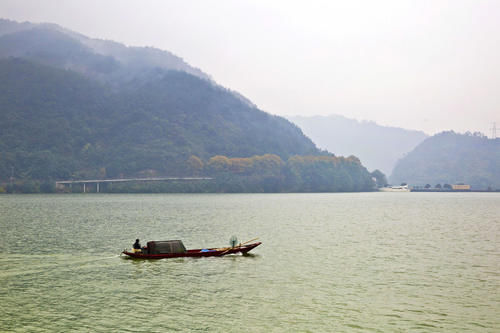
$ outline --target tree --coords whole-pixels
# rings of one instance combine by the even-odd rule
[[[187,163],[188,169],[191,174],[196,176],[200,174],[203,169],[204,166],[202,161],[201,160],[201,159],[194,155],[192,155],[188,158]]]
[[[247,174],[251,172],[252,168],[252,159],[250,158],[231,158],[230,161],[231,166],[230,167],[232,173],[239,174]]]
[[[332,192],[363,191],[372,190],[375,184],[370,173],[364,168],[356,157],[352,156],[347,158],[331,156],[294,156],[288,160],[285,168],[286,172],[287,184],[292,191],[309,192]]]
[[[259,156],[254,156],[251,158],[252,164],[254,168],[254,172],[263,175],[271,175],[276,176],[281,174],[282,166],[283,168],[284,163],[278,155],[270,154],[266,154]]]
[[[385,174],[383,174],[380,170],[376,169],[371,174],[372,177],[376,179],[375,180],[377,187],[383,187],[388,184]]]
[[[452,186],[449,184],[444,184],[443,187],[445,189],[452,189]]]
[[[212,173],[226,172],[230,170],[231,165],[231,161],[225,156],[218,155],[209,159],[207,166],[209,172]]]
[[[431,187],[431,185],[429,184],[427,184],[423,187],[426,189],[432,188]]]
[[[436,183],[435,188],[440,189],[442,188],[441,184],[437,184]]]

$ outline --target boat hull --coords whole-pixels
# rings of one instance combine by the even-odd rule
[[[125,249],[122,253],[130,257],[138,259],[166,259],[170,258],[191,257],[205,257],[224,256],[224,255],[240,253],[245,254],[261,244],[261,242],[257,242],[252,244],[244,245],[232,248],[228,248],[220,249],[216,248],[204,249],[197,249],[187,250],[186,252],[180,253],[154,254],[148,254],[140,252],[130,252]]]

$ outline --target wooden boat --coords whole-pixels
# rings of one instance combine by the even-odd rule
[[[186,250],[181,240],[159,241],[151,241],[147,243],[147,247],[145,247],[140,250],[125,250],[121,253],[133,258],[142,259],[160,259],[186,257],[203,257],[224,256],[224,255],[240,253],[245,254],[261,244],[261,242],[247,244],[256,239],[230,247],[218,248],[196,249]]]

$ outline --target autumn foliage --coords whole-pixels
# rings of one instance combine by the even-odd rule
[[[264,155],[241,158],[229,158],[225,156],[218,155],[209,159],[205,166],[205,174],[214,177],[220,186],[218,191],[243,192],[336,192],[368,191],[373,189],[375,185],[371,175],[362,165],[358,158],[353,156],[347,157],[337,157],[333,155],[313,156],[293,156],[285,162],[278,156],[273,154]]]

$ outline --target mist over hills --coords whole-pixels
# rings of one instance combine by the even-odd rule
[[[149,170],[158,174],[176,175],[187,174],[186,161],[192,154],[206,160],[215,155],[235,157],[248,157],[254,155],[275,154],[284,159],[294,155],[315,155],[322,154],[310,139],[304,136],[299,128],[284,118],[273,116],[258,109],[241,95],[216,84],[209,76],[168,52],[150,48],[132,48],[113,42],[92,39],[51,24],[18,23],[0,19],[0,114],[3,120],[0,124],[0,178],[56,179],[129,176],[141,174]]]
[[[425,140],[398,162],[390,178],[390,182],[397,184],[404,182],[413,185],[423,186],[427,184],[433,186],[438,185],[463,183],[471,185],[472,189],[484,190],[489,188],[494,189],[500,189],[500,139],[489,139],[480,133],[470,134],[461,134],[450,131],[440,133]]]
[[[427,136],[424,132],[392,127],[382,126],[372,122],[363,121],[363,122],[337,115],[331,115],[329,116],[314,116],[310,117],[298,116],[291,116],[287,118],[299,126],[305,134],[313,140],[319,148],[327,150],[337,155],[356,155],[370,171],[377,169],[388,175],[390,175],[397,161],[423,141]]]
[[[10,56],[31,59],[46,64],[74,70],[88,75],[103,73],[107,75],[99,77],[109,82],[118,78],[125,79],[130,79],[142,72],[157,68],[182,71],[204,79],[211,79],[208,75],[186,63],[183,59],[169,52],[150,47],[128,47],[122,44],[112,41],[97,39],[93,39],[54,24],[43,23],[35,24],[27,22],[21,23],[0,18],[0,57]]]
[[[35,24],[27,22],[20,23],[10,20],[0,19],[0,57],[20,57],[44,64],[76,71],[105,83],[116,88],[142,80],[148,80],[158,69],[182,71],[207,80],[217,85],[210,76],[199,69],[188,64],[181,58],[168,51],[150,47],[138,47],[128,46],[114,41],[91,38],[79,33],[64,28],[55,24],[45,23]],[[237,98],[251,106],[255,106],[252,102],[238,92],[227,89]]]

